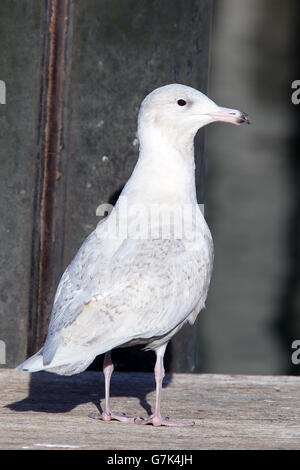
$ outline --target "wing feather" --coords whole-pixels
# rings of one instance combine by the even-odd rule
[[[44,347],[45,355],[54,358],[53,363],[58,363],[87,355],[95,356],[113,348],[137,339],[145,339],[166,334],[187,318],[203,298],[203,305],[207,294],[211,268],[211,253],[206,243],[188,246],[185,240],[140,240],[126,239],[109,248],[109,254],[105,248],[105,242],[98,240],[96,232],[93,232],[84,243],[71,264],[65,272],[59,284],[53,307],[47,339]]]

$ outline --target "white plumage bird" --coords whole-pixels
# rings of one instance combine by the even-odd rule
[[[97,355],[105,353],[104,366],[106,399],[103,413],[91,417],[107,420],[114,419],[142,424],[165,425],[189,425],[194,423],[177,423],[161,417],[160,402],[162,382],[164,374],[163,357],[167,344],[174,334],[187,322],[193,323],[206,300],[213,264],[213,244],[210,232],[197,203],[195,183],[194,137],[198,129],[211,122],[222,121],[238,124],[249,121],[247,115],[236,110],[219,107],[205,95],[190,87],[178,84],[172,84],[156,89],[145,98],[141,106],[138,119],[139,159],[113,210],[86,239],[75,257],[62,276],[55,297],[47,336],[44,346],[33,356],[16,368],[32,372],[43,370],[65,375],[77,374],[87,368]],[[143,420],[113,413],[110,408],[109,399],[110,378],[113,370],[110,352],[114,347],[142,344],[156,352],[155,378],[156,382],[156,404],[154,414],[148,419]]]

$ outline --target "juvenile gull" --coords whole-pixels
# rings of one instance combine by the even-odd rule
[[[139,159],[113,210],[86,239],[60,280],[55,297],[45,344],[37,353],[20,365],[18,369],[33,372],[43,370],[65,375],[70,375],[84,371],[97,355],[105,353],[103,370],[105,377],[105,407],[103,413],[89,416],[107,421],[114,419],[121,421],[155,425],[184,426],[194,424],[190,422],[177,423],[162,417],[160,411],[161,390],[164,373],[163,359],[166,347],[173,335],[188,321],[192,325],[206,300],[213,264],[213,244],[210,232],[197,203],[195,183],[194,137],[198,129],[211,122],[222,121],[238,124],[249,122],[247,115],[237,110],[220,107],[202,93],[190,87],[178,84],[170,84],[154,90],[142,102],[138,118]],[[156,352],[155,376],[156,384],[156,400],[154,414],[147,419],[135,418],[111,412],[109,400],[110,379],[114,368],[111,358],[111,350],[117,347],[140,344]]]

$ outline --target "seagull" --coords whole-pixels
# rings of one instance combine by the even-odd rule
[[[96,228],[85,240],[73,260],[62,275],[55,296],[45,344],[39,351],[16,368],[32,372],[43,370],[64,375],[72,375],[84,371],[97,355],[105,354],[103,368],[105,379],[105,407],[102,413],[90,413],[90,417],[107,421],[113,420],[158,426],[191,426],[194,422],[177,422],[162,417],[160,408],[164,366],[163,360],[168,341],[187,323],[194,324],[198,314],[205,306],[213,265],[213,243],[211,234],[197,202],[195,181],[194,136],[200,128],[210,123],[222,121],[237,125],[250,122],[247,114],[234,109],[221,107],[201,92],[188,86],[174,83],[157,88],[145,97],[140,107],[138,118],[139,157],[132,174],[109,215],[100,221]],[[157,353],[154,371],[156,386],[156,399],[154,413],[146,419],[113,413],[110,406],[110,381],[114,368],[110,352],[115,348],[139,344]]]

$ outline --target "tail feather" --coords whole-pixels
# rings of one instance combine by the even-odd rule
[[[15,370],[21,370],[31,372],[35,372],[43,370],[61,375],[71,375],[79,373],[85,370],[92,362],[95,358],[95,356],[91,356],[87,358],[83,359],[61,361],[56,363],[45,364],[43,358],[43,347],[38,352],[26,360],[15,368]]]
[[[26,360],[15,368],[15,370],[21,370],[25,371],[34,372],[39,371],[45,369],[43,362],[43,348],[41,348],[38,352]]]

